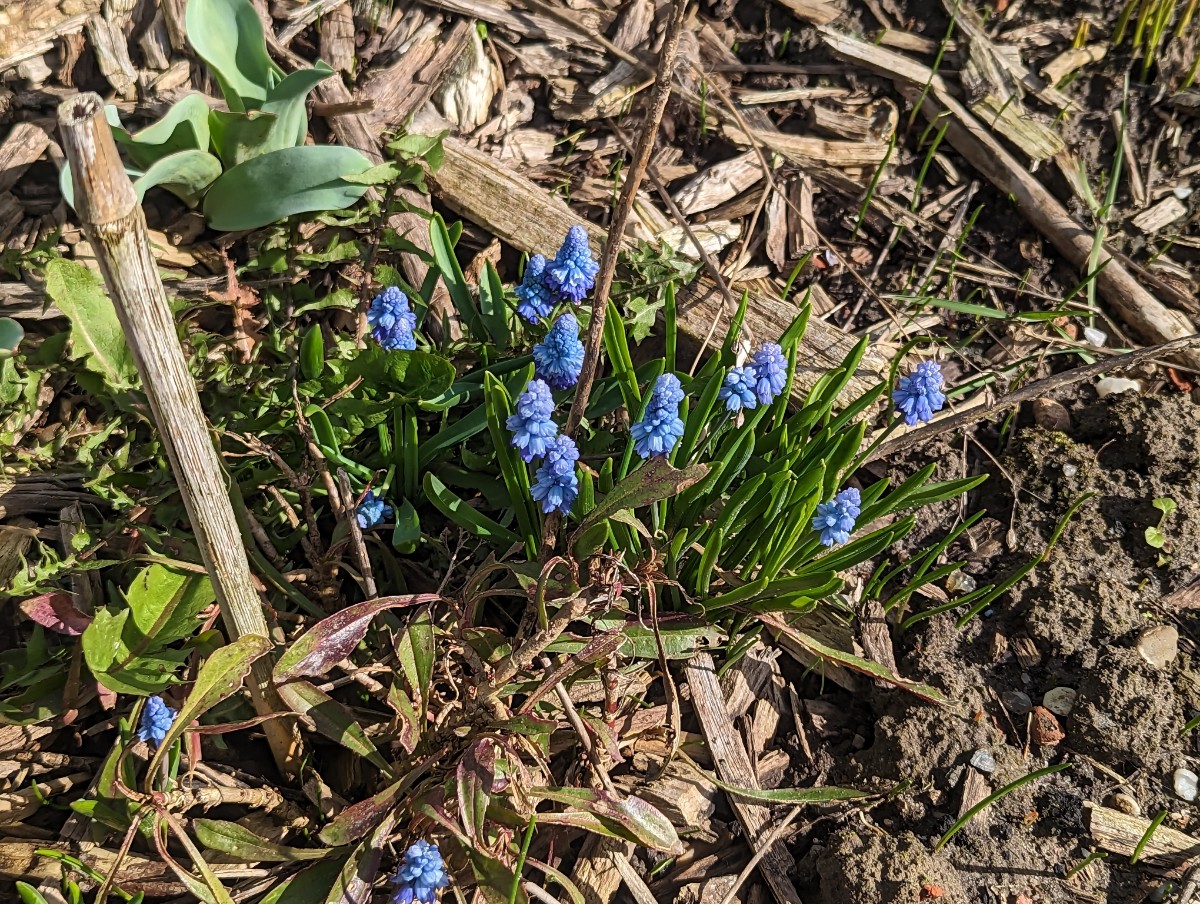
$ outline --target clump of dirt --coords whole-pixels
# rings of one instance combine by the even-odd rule
[[[1093,494],[1068,525],[1054,554],[1012,593],[1013,604],[1033,639],[1051,656],[1082,656],[1084,666],[1094,666],[1104,646],[1146,624],[1143,614],[1168,593],[1193,582],[1200,573],[1200,482],[1195,478],[1200,462],[1196,436],[1200,430],[1200,408],[1184,396],[1148,397],[1127,393],[1108,397],[1075,413],[1073,435],[1032,428],[1019,435],[1007,462],[1019,487],[1016,518],[1019,540],[1029,555],[1038,555],[1067,506],[1086,494]],[[1145,528],[1158,526],[1162,514],[1153,501],[1164,497],[1173,500],[1178,510],[1162,524],[1168,542],[1161,551],[1146,543]]]
[[[1112,766],[1127,770],[1143,766],[1156,771],[1167,769],[1176,761],[1183,744],[1181,733],[1185,721],[1183,699],[1177,694],[1171,675],[1146,663],[1135,651],[1115,648],[1082,675],[1075,705],[1071,711],[1067,728],[1073,748]]]
[[[894,837],[871,831],[846,828],[832,836],[817,860],[816,867],[821,883],[823,900],[829,904],[888,904],[892,902],[929,900],[938,898],[949,901],[971,901],[966,893],[957,871],[941,853],[931,855],[923,842],[908,831]]]
[[[941,887],[945,900],[1036,901],[1121,900],[1148,877],[1119,856],[1067,880],[1065,876],[1096,846],[1087,827],[1088,806],[1111,805],[1118,790],[1148,815],[1166,809],[1171,827],[1196,833],[1200,820],[1172,793],[1171,770],[1182,764],[1195,768],[1193,736],[1181,731],[1192,711],[1191,653],[1187,620],[1162,605],[1163,597],[1197,582],[1200,565],[1200,407],[1184,395],[1144,397],[1131,393],[1099,399],[1089,387],[1067,404],[1073,424],[1063,432],[1027,425],[1016,433],[982,500],[999,527],[988,535],[994,551],[967,570],[981,583],[996,583],[1043,552],[1070,505],[1089,493],[1035,573],[960,629],[954,612],[938,615],[895,637],[900,673],[941,689],[948,703],[934,707],[900,691],[875,688],[855,702],[868,705],[874,717],[857,732],[869,742],[860,752],[834,759],[830,782],[895,793],[870,811],[871,828],[841,829],[799,855],[800,867],[828,901],[871,902],[933,900],[923,882]],[[1182,652],[1163,668],[1150,664],[1136,649],[1143,628],[1175,621],[1183,634]],[[1050,698],[1065,738],[1043,747],[1029,734],[1029,712],[1050,690],[1066,688],[1078,693],[1068,710],[1061,689]],[[1025,784],[979,811],[934,857],[931,853],[939,838],[977,801],[1036,770],[1065,762],[1070,768]],[[1146,528],[1159,526],[1162,513],[1153,500],[1170,497],[1178,509],[1160,525],[1167,542],[1160,550],[1146,542]],[[953,558],[971,558],[970,549],[950,550]]]

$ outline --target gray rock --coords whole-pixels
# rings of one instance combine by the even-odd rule
[[[970,760],[970,765],[980,772],[986,774],[990,774],[995,771],[996,763],[994,757],[986,749],[979,749],[975,751]]]
[[[1042,704],[1048,710],[1057,716],[1064,717],[1068,716],[1074,706],[1078,695],[1076,690],[1070,687],[1060,686],[1051,689],[1044,694]]]
[[[1030,697],[1021,691],[1011,690],[1001,694],[1001,700],[1006,709],[1011,713],[1015,715],[1025,715],[1031,711],[1033,705]]]
[[[1173,625],[1160,625],[1145,629],[1139,633],[1136,648],[1139,655],[1149,663],[1157,668],[1164,668],[1174,660],[1178,653],[1179,636],[1178,631]]]
[[[1173,775],[1173,783],[1175,794],[1182,799],[1190,802],[1196,800],[1198,792],[1198,783],[1200,779],[1194,771],[1184,768],[1178,768]]]

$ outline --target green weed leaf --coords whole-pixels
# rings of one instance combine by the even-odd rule
[[[421,401],[435,398],[450,389],[455,375],[454,366],[448,360],[423,351],[387,350],[376,344],[371,344],[357,354],[347,370],[350,378],[362,378],[378,391],[394,393],[401,401]]]
[[[106,294],[102,280],[84,265],[57,258],[46,266],[46,292],[70,321],[72,340],[69,355],[75,360],[82,360],[88,370],[99,375],[111,390],[129,389],[135,382],[136,369],[113,303]]]
[[[199,818],[193,821],[196,837],[205,848],[229,855],[243,862],[291,862],[324,858],[332,852],[328,849],[306,849],[274,844],[236,823],[222,820]]]
[[[610,493],[600,500],[581,525],[580,529],[584,530],[593,525],[620,512],[643,507],[678,494],[705,478],[709,473],[709,466],[702,464],[696,464],[681,470],[676,469],[661,455],[652,458],[616,485]]]

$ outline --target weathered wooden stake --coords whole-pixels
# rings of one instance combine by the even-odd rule
[[[121,161],[98,95],[89,92],[63,101],[57,114],[64,150],[73,172],[75,206],[87,238],[91,242],[129,344],[218,601],[230,639],[250,634],[270,637],[226,486],[227,482],[176,331],[176,327],[150,246],[144,215]],[[295,775],[300,760],[299,735],[292,720],[274,718],[262,723],[278,766],[285,775]],[[253,664],[249,685],[256,712],[262,715],[286,710],[272,685],[270,657],[263,657]]]

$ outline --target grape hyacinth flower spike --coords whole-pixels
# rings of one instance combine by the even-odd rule
[[[449,880],[443,859],[436,845],[419,839],[407,849],[399,869],[391,881],[396,888],[391,900],[397,904],[434,904],[437,898],[438,891],[448,886]]]
[[[678,414],[679,406],[685,397],[680,382],[674,374],[666,373],[657,378],[643,418],[632,426],[631,433],[635,443],[635,452],[644,459],[669,453],[684,433],[684,423]]]
[[[553,311],[556,296],[547,284],[545,270],[547,262],[543,255],[535,254],[528,261],[525,268],[522,283],[514,289],[518,299],[517,311],[519,315],[531,324],[539,323]]]
[[[579,454],[575,443],[566,435],[558,435],[547,443],[544,463],[535,472],[535,482],[531,488],[531,497],[541,504],[544,513],[558,512],[565,515],[569,513],[578,495],[579,482],[575,472],[575,467]]]
[[[415,350],[416,346],[414,333],[416,322],[415,314],[411,311],[407,296],[397,287],[387,287],[371,301],[367,314],[368,324],[371,328],[371,334],[385,350]]]
[[[744,408],[753,409],[757,407],[758,401],[755,391],[757,381],[751,367],[738,366],[730,369],[726,375],[722,386],[718,394],[719,400],[724,401],[729,412],[736,412]]]
[[[765,343],[752,357],[747,369],[752,372],[754,379],[754,390],[759,402],[764,405],[770,404],[785,388],[787,377],[788,364],[780,346],[775,343]]]
[[[579,337],[579,323],[575,316],[568,312],[558,318],[542,342],[534,346],[532,352],[535,363],[537,376],[546,381],[553,389],[564,390],[574,386],[578,380],[584,359],[584,346]]]
[[[385,502],[382,496],[376,494],[374,490],[368,490],[356,508],[356,520],[360,530],[366,530],[375,527],[393,516],[393,508]]]
[[[550,289],[565,299],[578,304],[593,287],[599,266],[591,255],[587,233],[581,226],[575,225],[570,228],[565,239],[556,256],[546,267],[546,282]]]
[[[549,386],[542,379],[533,379],[527,385],[525,391],[518,396],[515,406],[515,413],[507,419],[506,425],[512,436],[511,445],[517,449],[521,458],[527,463],[546,454],[549,442],[558,434],[558,428],[551,418],[554,408],[554,401]]]
[[[158,696],[154,696],[147,699],[142,711],[138,729],[135,736],[139,739],[157,746],[161,744],[172,725],[177,715],[177,711],[169,706]]]
[[[946,397],[943,391],[944,381],[939,363],[927,361],[918,365],[911,374],[901,377],[892,398],[897,410],[904,415],[905,423],[910,426],[931,421],[934,413],[944,406]]]
[[[858,489],[851,487],[837,493],[832,500],[818,504],[812,523],[813,530],[820,531],[820,542],[826,546],[832,546],[848,542],[850,534],[854,529],[856,520],[861,513],[861,495]]]

